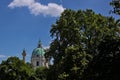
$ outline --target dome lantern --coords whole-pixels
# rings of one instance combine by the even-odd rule
[[[41,40],[39,40],[38,44],[38,48],[42,48]]]

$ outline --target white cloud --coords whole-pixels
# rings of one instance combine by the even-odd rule
[[[0,55],[0,58],[5,58],[7,56],[3,55]]]
[[[59,5],[55,3],[48,3],[48,5],[44,5],[40,3],[35,1],[36,0],[13,0],[13,2],[11,2],[8,6],[9,8],[22,7],[27,7],[30,11],[31,13],[37,16],[37,15],[42,14],[46,16],[47,15],[51,15],[49,16],[55,17],[60,16],[60,14],[66,9],[62,7],[64,6],[60,5]]]

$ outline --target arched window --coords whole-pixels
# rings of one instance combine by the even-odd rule
[[[39,61],[37,61],[36,64],[36,66],[39,66]]]

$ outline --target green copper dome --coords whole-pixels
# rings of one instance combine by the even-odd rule
[[[32,56],[44,56],[45,52],[44,49],[40,48],[35,48],[32,53]]]
[[[38,42],[38,47],[33,50],[32,55],[33,56],[44,56],[45,52],[43,48],[42,49],[41,41]]]

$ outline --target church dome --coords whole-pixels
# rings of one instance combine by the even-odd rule
[[[42,49],[41,41],[38,42],[38,47],[33,50],[32,55],[33,56],[44,56],[45,52],[43,48]]]
[[[44,49],[40,48],[35,48],[32,53],[32,56],[44,56],[45,52]]]

